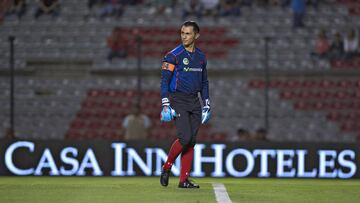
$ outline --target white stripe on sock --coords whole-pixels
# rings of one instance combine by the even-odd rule
[[[212,185],[215,193],[216,199],[218,203],[231,203],[231,201],[229,197],[225,187],[224,184],[220,183],[213,183]]]

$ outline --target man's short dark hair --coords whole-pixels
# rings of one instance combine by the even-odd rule
[[[198,25],[195,21],[186,21],[181,25],[183,26],[187,26],[185,27],[192,26],[195,33],[199,33],[200,31],[200,29]]]

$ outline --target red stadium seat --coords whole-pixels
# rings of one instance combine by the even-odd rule
[[[311,80],[305,80],[301,82],[301,87],[304,88],[313,88],[318,86],[317,81]]]
[[[348,93],[343,91],[336,91],[334,95],[335,98],[340,99],[345,99],[348,95]]]
[[[110,113],[106,111],[103,110],[99,111],[101,110],[97,111],[94,113],[94,117],[98,119],[108,119],[110,117]]]
[[[91,117],[92,116],[92,112],[88,110],[81,110],[83,111],[79,111],[76,115],[77,115],[77,118],[83,119],[87,119]]]
[[[360,7],[351,7],[353,8],[349,8],[349,13],[353,15],[360,15]]]
[[[269,83],[269,87],[272,88],[278,88],[282,85],[282,81],[280,80],[271,80]]]
[[[358,90],[357,90],[351,94],[351,98],[354,99],[360,99],[360,91]]]
[[[287,90],[284,90],[280,92],[280,98],[285,99],[293,99],[294,97],[293,91],[289,90],[291,91]]]
[[[101,95],[101,91],[99,90],[92,90],[88,91],[88,96],[92,97],[96,97]]]
[[[319,91],[315,93],[315,97],[318,99],[327,99],[331,97],[332,95],[330,92],[326,91]]]
[[[287,80],[285,83],[286,88],[300,88],[301,86],[301,82],[297,80]]]
[[[337,81],[336,85],[338,86],[336,87],[343,88],[348,88],[352,86],[353,84],[351,80],[340,80],[338,81]]]
[[[265,86],[265,82],[262,80],[251,80],[249,83],[249,87],[252,88],[264,88]]]
[[[346,118],[351,121],[358,122],[360,119],[360,113],[358,112],[348,112],[350,113],[346,114]]]
[[[335,82],[331,80],[328,80],[324,79],[326,80],[322,80],[319,85],[321,88],[332,88],[336,87],[336,83]]]
[[[328,113],[326,117],[327,117],[328,120],[333,121],[339,121],[343,119],[344,117],[342,113],[335,111],[331,111],[333,112]]]
[[[89,122],[88,122],[86,127],[89,129],[98,129],[102,127],[103,127],[103,123],[101,121],[97,120],[93,120]]]
[[[66,133],[65,138],[68,139],[78,139],[82,137],[82,134],[77,130],[70,130]]]
[[[145,57],[152,58],[160,58],[180,43],[179,37],[172,37],[177,35],[179,33],[179,29],[176,27],[132,27],[126,29],[134,35],[141,35],[143,38],[143,42],[144,48],[143,52]],[[223,58],[227,56],[228,50],[238,44],[238,39],[225,36],[226,28],[222,27],[218,27],[214,28],[210,27],[204,27],[201,32],[204,33],[205,38],[200,38],[198,44],[209,57],[216,58]],[[132,57],[136,57],[136,51],[128,53]],[[213,47],[217,47],[217,50],[214,51]],[[161,47],[157,46],[162,43]],[[218,39],[221,38],[221,40]]]
[[[86,124],[87,123],[82,120],[76,120],[72,122],[70,126],[72,128],[76,129],[85,128]]]
[[[314,96],[314,94],[310,91],[306,90],[302,90],[298,92],[297,97],[298,98],[307,100],[305,99],[308,99],[313,98]]]

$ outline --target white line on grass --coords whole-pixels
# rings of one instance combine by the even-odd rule
[[[216,199],[218,203],[231,203],[231,201],[229,197],[225,187],[224,184],[220,183],[213,183],[212,185],[215,193]]]

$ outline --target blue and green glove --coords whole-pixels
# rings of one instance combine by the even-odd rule
[[[168,98],[163,98],[162,101],[162,110],[160,116],[161,123],[162,122],[169,122],[174,119],[174,118],[178,116],[177,115],[174,109],[170,106],[170,102]]]
[[[202,117],[201,122],[202,124],[206,124],[209,120],[211,117],[210,104],[210,100],[208,99],[206,99],[204,103],[204,105],[202,109]]]

